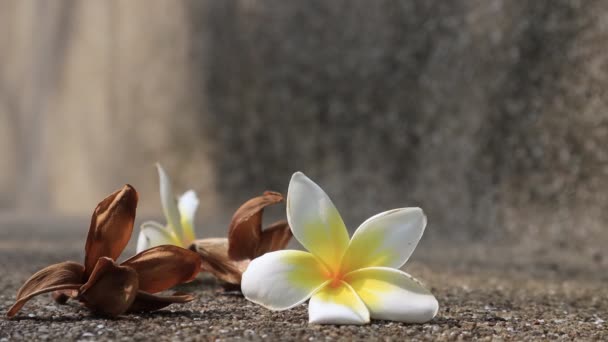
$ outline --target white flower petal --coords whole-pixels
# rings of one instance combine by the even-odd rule
[[[181,241],[183,239],[180,218],[180,214],[177,206],[176,199],[174,195],[170,179],[165,171],[159,163],[156,163],[159,177],[160,195],[162,208],[168,224]]]
[[[137,248],[137,253],[156,246],[170,244],[175,245],[179,245],[176,236],[169,231],[157,222],[151,221],[147,221],[142,224],[140,228],[140,232],[138,237]]]
[[[194,223],[195,214],[199,204],[199,200],[196,194],[193,190],[189,190],[180,197],[178,201],[178,207],[181,219],[181,225],[184,238],[184,245],[188,245],[195,240]]]
[[[337,286],[327,285],[313,295],[309,304],[309,322],[315,324],[365,324],[370,322],[370,313],[363,302],[352,288],[346,282],[340,282]]]
[[[405,322],[410,323],[423,323],[429,321],[438,313],[438,303],[434,296],[415,279],[406,273],[395,269],[382,267],[371,267],[352,272],[346,275],[344,280],[349,283],[363,301],[369,310],[372,318]]]
[[[139,253],[152,247],[150,245],[149,239],[144,232],[140,230],[138,237],[136,249],[136,253]]]
[[[242,276],[241,287],[244,296],[251,301],[273,310],[284,310],[300,304],[306,300],[321,286],[326,282],[327,272],[322,264],[310,253],[292,250],[283,250],[265,254],[251,261],[248,267]]]
[[[348,232],[340,215],[328,196],[321,188],[301,172],[295,172],[292,177],[289,186],[287,198],[287,217],[294,236],[303,246],[320,259],[332,270],[336,271],[349,242]]]
[[[343,260],[342,270],[346,272],[366,267],[387,267],[400,268],[410,257],[418,243],[424,231],[427,222],[426,217],[420,208],[402,208],[384,212],[376,215],[363,222],[353,235]]]

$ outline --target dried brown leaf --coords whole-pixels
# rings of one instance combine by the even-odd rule
[[[35,296],[60,289],[78,289],[82,283],[84,267],[76,262],[62,262],[62,263],[51,265],[39,271],[30,277],[18,291],[15,304],[11,307],[7,313],[8,318],[14,316],[23,306],[27,301]]]
[[[82,265],[75,262],[68,261],[48,266],[32,275],[19,290],[17,294],[17,300],[32,293],[48,287],[66,284],[82,284],[84,269]]]
[[[144,251],[126,260],[122,265],[131,267],[137,271],[139,282],[139,289],[146,292],[155,293],[165,290],[179,284],[193,280],[200,271],[201,267],[201,258],[196,252],[172,245],[162,245]]]
[[[195,297],[191,295],[185,294],[175,294],[170,296],[166,296],[156,295],[143,291],[139,291],[136,296],[135,300],[131,306],[128,310],[130,312],[144,312],[155,311],[163,308],[169,305],[176,303],[184,303],[189,302],[195,299]]]
[[[228,254],[232,260],[243,260],[255,258],[262,234],[262,221],[263,211],[265,207],[282,202],[284,197],[278,192],[267,191],[263,195],[251,199],[246,202],[237,210],[233,216],[229,229],[228,237],[229,241]]]
[[[67,302],[70,298],[74,298],[78,296],[78,291],[76,290],[58,290],[53,292],[52,293],[52,297],[55,302],[61,305],[63,305],[67,303]]]
[[[85,247],[85,266],[72,262],[66,262],[49,266],[30,277],[18,292],[16,301],[6,314],[9,318],[14,316],[33,296],[53,291],[53,298],[59,303],[64,303],[70,298],[76,297],[90,309],[97,313],[112,316],[120,315],[128,310],[149,311],[156,310],[171,304],[191,301],[194,297],[187,295],[157,296],[145,291],[157,292],[181,283],[192,280],[201,270],[201,257],[194,252],[175,246],[160,246],[143,252],[127,260],[122,266],[115,263],[131,237],[138,199],[138,195],[135,189],[128,184],[121,189],[115,192],[100,202],[93,213]],[[140,292],[140,280],[142,285]]]
[[[125,185],[123,188],[113,193],[100,202],[93,213],[85,247],[85,276],[89,277],[99,258],[106,257],[116,260],[127,245],[132,233],[138,199],[138,195],[135,189],[129,185]]]
[[[211,238],[196,240],[190,247],[190,249],[198,253],[200,256],[202,262],[201,267],[202,271],[209,272],[222,281],[232,284],[240,284],[242,275],[249,263],[249,260],[237,261],[231,260],[228,256],[228,239],[224,238]]]
[[[80,297],[86,306],[93,311],[100,314],[111,316],[117,316],[127,311],[134,301],[138,291],[138,281],[137,272],[131,267],[118,265],[111,258],[103,257],[98,260],[87,283],[80,288]]]
[[[256,250],[255,257],[258,257],[266,253],[270,252],[284,249],[288,244],[292,236],[292,232],[286,220],[282,220],[274,223],[263,231],[258,245]]]
[[[60,285],[52,286],[38,290],[20,298],[20,299],[15,302],[7,312],[6,315],[9,318],[13,317],[25,304],[28,301],[32,298],[41,294],[42,294],[54,291],[63,290],[73,289],[74,290],[78,289],[82,285],[78,284],[64,284]]]

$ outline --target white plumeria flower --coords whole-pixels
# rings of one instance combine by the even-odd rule
[[[167,221],[166,226],[154,221],[146,221],[141,225],[138,239],[137,248],[138,253],[144,250],[160,245],[170,244],[186,248],[195,240],[194,225],[194,216],[199,204],[196,193],[192,190],[186,191],[177,201],[174,196],[170,179],[161,165],[157,163],[157,167],[159,176],[160,196],[164,215]]]
[[[426,218],[421,208],[404,208],[387,211],[374,216],[363,222],[350,239],[342,218],[325,192],[301,172],[297,172],[292,176],[289,186],[287,200],[287,217],[294,236],[308,251],[285,250],[268,253],[252,261],[243,275],[242,282],[242,293],[251,301],[273,310],[285,310],[301,304],[310,298],[309,309],[309,322],[321,324],[368,324],[371,318],[416,323],[427,322],[435,316],[438,310],[438,303],[434,296],[415,279],[408,274],[399,270],[411,255],[422,235],[426,225]]]

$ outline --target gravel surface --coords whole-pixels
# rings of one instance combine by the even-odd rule
[[[27,304],[14,320],[0,319],[0,341],[35,340],[232,340],[240,339],[251,340],[404,340],[457,340],[461,339],[500,340],[608,340],[608,291],[605,266],[569,258],[571,262],[545,263],[550,257],[513,256],[510,248],[489,248],[478,245],[451,245],[437,241],[424,241],[405,269],[426,283],[439,300],[440,310],[436,318],[427,324],[413,325],[384,321],[374,321],[368,326],[320,326],[307,324],[307,305],[282,312],[271,312],[247,301],[236,293],[225,293],[211,278],[203,277],[179,289],[198,294],[197,300],[182,306],[175,305],[155,313],[124,316],[116,319],[94,317],[76,303],[61,306],[54,303],[48,295],[40,296]],[[81,260],[85,233],[72,223],[22,224],[0,224],[0,309],[3,313],[12,304],[17,289],[34,271],[48,264],[65,260]],[[123,256],[128,257],[134,251],[131,245]]]

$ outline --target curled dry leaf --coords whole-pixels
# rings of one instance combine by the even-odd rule
[[[234,214],[229,228],[228,239],[218,238],[196,240],[189,248],[197,252],[202,258],[202,270],[209,272],[226,283],[225,288],[232,288],[236,285],[240,285],[242,275],[251,260],[268,252],[285,248],[292,236],[290,228],[287,221],[283,220],[275,223],[266,229],[262,229],[263,210],[268,206],[283,202],[283,196],[277,192],[267,191],[262,195],[251,199],[244,203]]]
[[[195,297],[191,295],[185,294],[176,294],[169,296],[162,296],[153,294],[143,291],[138,291],[135,300],[128,310],[130,312],[138,312],[155,311],[163,308],[169,305],[176,303],[186,303],[192,301]]]
[[[51,295],[52,295],[53,300],[58,304],[63,305],[67,303],[67,302],[70,298],[74,298],[78,296],[78,291],[76,290],[56,290],[58,291],[53,291]]]
[[[97,262],[87,283],[80,288],[80,297],[88,308],[96,313],[111,316],[117,316],[127,311],[135,299],[139,286],[138,276],[136,271],[132,268],[128,266],[121,266],[117,264],[111,259],[106,257],[101,257]]]
[[[113,193],[98,204],[92,216],[91,222],[85,247],[85,274],[89,276],[100,257],[107,257],[116,260],[125,248],[130,238],[132,233],[138,199],[138,195],[135,189],[129,185],[125,185],[123,188]]]
[[[264,208],[270,205],[276,204],[284,201],[283,196],[279,193],[270,191],[266,191],[263,195],[251,199],[246,202],[237,210],[233,216],[229,229],[228,237],[229,241],[228,254],[232,260],[241,260],[252,259],[256,257],[259,244],[262,237],[262,220]]]
[[[287,221],[285,219],[280,221],[276,222],[267,228],[263,231],[258,245],[254,254],[254,258],[258,257],[266,253],[283,249],[287,246],[292,236],[292,233]]]
[[[7,317],[13,317],[23,306],[30,299],[38,295],[59,290],[75,290],[79,288],[82,282],[82,278],[84,270],[83,266],[77,263],[68,261],[57,264],[51,265],[39,271],[30,277],[18,291],[15,304],[7,311]]]
[[[228,256],[228,239],[224,238],[210,238],[197,240],[190,246],[191,250],[195,251],[199,254],[202,261],[201,268],[202,271],[209,272],[219,279],[230,284],[240,284],[242,275],[250,261],[246,260],[236,261],[230,259]]]
[[[160,292],[179,284],[192,281],[200,271],[201,265],[201,258],[195,253],[186,249],[171,245],[162,245],[144,251],[134,256],[122,263],[122,265],[131,267],[137,271],[141,291],[152,293]]]
[[[53,292],[53,298],[60,303],[64,303],[70,298],[78,298],[83,304],[96,313],[112,316],[116,316],[133,309],[148,311],[159,309],[173,303],[182,303],[192,300],[193,296],[154,296],[143,291],[158,292],[178,284],[192,280],[200,270],[201,258],[194,252],[174,246],[163,246],[138,254],[119,266],[115,261],[127,244],[132,232],[138,198],[136,190],[128,184],[99,203],[93,214],[85,248],[85,265],[72,262],[65,262],[49,266],[41,270],[28,279],[18,292],[15,304],[7,312],[7,317],[13,317],[29,299],[40,294]]]
[[[45,288],[65,284],[78,284],[82,283],[84,268],[82,265],[75,262],[68,261],[49,266],[39,271],[30,277],[20,289],[17,294],[17,300]]]

